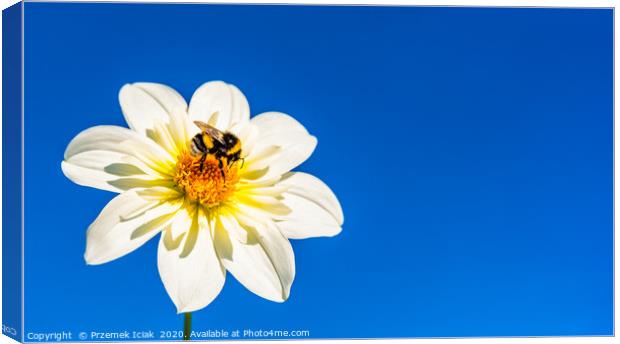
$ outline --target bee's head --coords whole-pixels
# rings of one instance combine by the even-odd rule
[[[225,133],[223,137],[224,142],[226,147],[230,149],[238,145],[239,143],[239,139],[234,135],[230,133]]]

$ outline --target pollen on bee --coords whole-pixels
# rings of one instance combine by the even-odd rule
[[[174,180],[178,188],[182,189],[188,199],[196,201],[208,207],[215,207],[230,198],[235,190],[235,186],[239,179],[238,172],[238,167],[236,163],[230,165],[223,163],[220,169],[220,162],[214,155],[207,155],[201,165],[202,155],[193,155],[187,151],[179,155],[176,166],[176,172]]]

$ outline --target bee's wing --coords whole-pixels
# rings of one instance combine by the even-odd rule
[[[216,128],[208,124],[201,121],[194,121],[194,122],[202,131],[206,133],[211,137],[218,141],[219,143],[224,144],[224,133]]]

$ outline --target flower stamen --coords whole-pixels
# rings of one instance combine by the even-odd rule
[[[238,163],[227,164],[223,159],[220,167],[220,160],[209,153],[201,164],[202,155],[193,155],[188,152],[183,152],[178,157],[176,167],[176,173],[174,180],[178,188],[185,192],[187,198],[192,201],[195,201],[209,208],[215,207],[226,201],[234,194],[235,186],[239,180],[238,169]]]

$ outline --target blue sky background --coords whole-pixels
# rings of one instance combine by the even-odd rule
[[[592,335],[612,335],[612,177],[613,65],[612,10],[394,7],[247,6],[27,3],[25,7],[25,214],[25,332],[57,331],[180,330],[183,325],[156,272],[156,239],[130,255],[99,267],[84,264],[85,229],[114,194],[75,185],[63,176],[59,166],[67,143],[81,130],[100,124],[125,125],[117,100],[117,92],[125,82],[150,81],[169,84],[188,98],[202,82],[219,79],[235,84],[247,95],[253,114],[274,109],[292,114],[320,139],[314,155],[298,169],[324,179],[338,195],[345,213],[344,231],[338,237],[294,241],[297,275],[289,301],[283,304],[271,303],[248,292],[229,275],[223,292],[209,307],[194,314],[194,329],[309,329],[313,338],[376,337]]]

